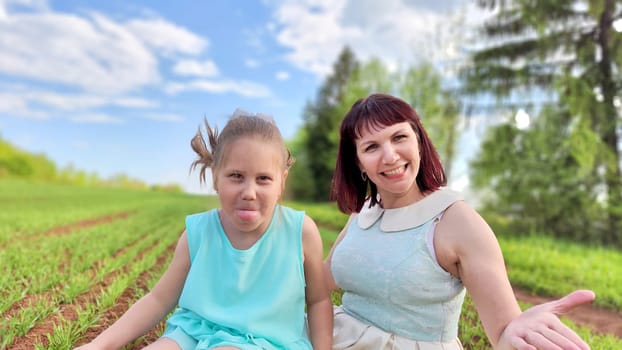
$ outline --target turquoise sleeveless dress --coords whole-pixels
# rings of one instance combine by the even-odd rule
[[[302,246],[302,224],[305,213],[277,205],[271,223],[261,238],[250,249],[240,250],[233,247],[224,232],[216,209],[188,216],[185,221],[191,264],[177,308],[168,320],[164,336],[173,339],[184,349],[209,349],[219,346],[233,346],[244,350],[257,349],[272,349],[311,350],[312,346],[307,336],[305,318],[305,285]]]
[[[337,284],[343,289],[342,308],[346,313],[363,322],[377,327],[386,332],[411,340],[427,342],[454,342],[458,335],[458,323],[465,292],[463,284],[439,265],[436,259],[433,244],[434,228],[445,209],[462,198],[458,193],[443,188],[404,208],[384,209],[377,205],[369,209],[366,202],[363,210],[352,220],[347,229],[347,234],[334,250],[332,258],[332,273]]]

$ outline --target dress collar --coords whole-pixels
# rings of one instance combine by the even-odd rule
[[[380,219],[380,230],[388,232],[400,231],[420,226],[430,220],[456,202],[463,199],[461,193],[446,189],[439,189],[420,200],[404,207],[389,209],[381,208],[379,204],[370,208],[367,200],[358,216],[358,224],[360,228],[367,229]]]

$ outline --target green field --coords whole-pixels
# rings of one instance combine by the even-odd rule
[[[2,180],[0,184],[0,316],[0,349],[68,349],[91,338],[112,322],[133,302],[149,290],[167,266],[187,215],[214,207],[217,203],[217,198],[183,194],[80,187]],[[621,311],[622,301],[619,292],[622,281],[622,254],[618,251],[559,242],[539,237],[500,239],[512,284],[541,295],[559,296],[576,288],[589,288],[597,292],[597,304],[612,310]],[[326,253],[346,219],[333,204],[315,204],[287,202],[290,206],[303,209],[318,223],[324,240]],[[466,299],[459,336],[467,349],[489,349],[472,304]],[[593,349],[622,349],[622,339],[598,334],[568,323],[588,341]],[[133,348],[152,340],[161,332],[161,326],[128,347]]]

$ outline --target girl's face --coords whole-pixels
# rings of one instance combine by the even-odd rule
[[[401,122],[383,128],[379,130],[375,129],[370,130],[364,129],[360,137],[355,142],[358,162],[360,170],[366,173],[370,181],[376,184],[384,207],[389,208],[399,207],[410,204],[422,197],[416,182],[416,177],[418,173],[420,164],[420,154],[417,136],[409,122]]]
[[[251,234],[260,235],[266,230],[271,220],[275,207],[281,195],[287,174],[287,170],[284,170],[284,161],[277,145],[257,138],[250,138],[246,137],[234,141],[227,145],[222,166],[215,172],[216,182],[216,188],[221,204],[221,219],[226,230],[229,234]],[[228,232],[233,229],[235,232]]]

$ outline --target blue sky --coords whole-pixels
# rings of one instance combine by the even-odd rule
[[[195,157],[188,144],[204,116],[220,128],[236,108],[273,115],[285,138],[291,138],[302,123],[301,115],[306,102],[315,98],[318,88],[344,45],[349,45],[361,61],[377,56],[391,67],[409,65],[424,59],[439,62],[455,58],[464,35],[479,16],[471,1],[463,0],[416,1],[411,0],[199,1],[150,1],[104,0],[90,1],[0,0],[0,137],[25,150],[45,154],[61,168],[71,164],[76,168],[105,177],[123,173],[151,184],[178,183],[191,192],[208,192],[209,188],[200,188],[197,174],[188,175],[189,165]]]

